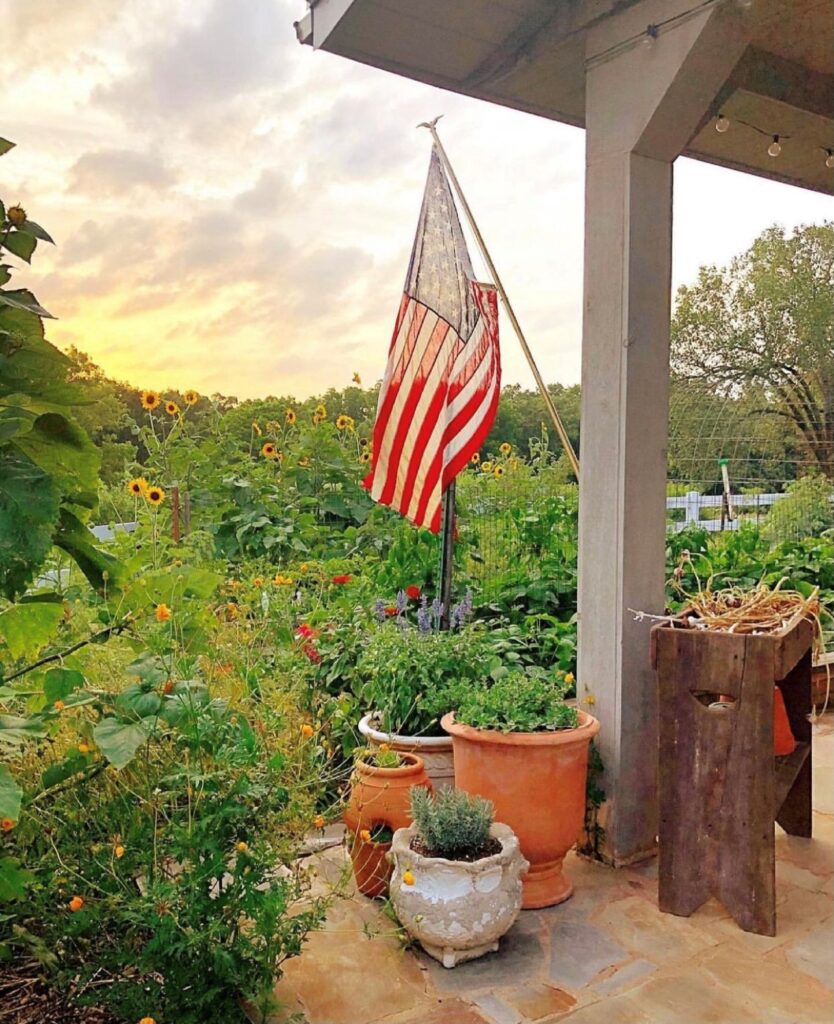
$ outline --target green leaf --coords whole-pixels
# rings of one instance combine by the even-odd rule
[[[0,764],[0,819],[7,818],[16,823],[19,819],[23,791],[17,783],[6,765]]]
[[[101,752],[118,771],[130,763],[137,751],[148,739],[148,731],[143,721],[126,723],[111,717],[101,720],[93,731],[93,739]]]
[[[63,668],[52,668],[46,672],[44,682],[44,694],[47,700],[51,704],[58,700],[64,700],[71,693],[85,684],[84,676],[79,671]]]
[[[4,155],[17,145],[16,144],[4,138],[0,137],[0,156]]]
[[[169,672],[160,656],[147,651],[127,666],[126,671],[131,675],[137,676],[144,681],[152,685],[157,685],[164,682],[169,676]]]
[[[0,291],[0,303],[4,304],[10,307],[24,310],[32,312],[39,316],[54,319],[54,316],[42,306],[41,306],[31,293],[24,289],[18,289],[20,290]],[[0,280],[0,284],[5,283],[5,281]],[[8,276],[4,279],[8,281]]]
[[[90,762],[82,753],[75,753],[53,764],[42,773],[41,782],[44,789],[48,789],[83,771]]]
[[[0,903],[13,901],[21,898],[25,895],[26,889],[34,880],[34,874],[28,870],[20,868],[20,860],[9,856],[0,858]]]
[[[141,684],[132,684],[117,697],[115,705],[117,711],[127,716],[142,718],[152,717],[158,714],[162,705],[162,700],[159,694],[148,690]]]
[[[119,589],[123,573],[122,565],[117,558],[97,546],[93,534],[73,513],[63,508],[60,514],[59,527],[54,537],[54,544],[65,551],[73,558],[88,580],[97,589],[102,589],[106,585],[110,591]]]
[[[55,634],[64,614],[62,605],[49,603],[16,604],[0,615],[0,634],[14,659],[37,654]]]
[[[15,748],[22,746],[25,742],[45,736],[45,730],[39,721],[34,718],[24,718],[6,715],[0,715],[0,747]]]
[[[8,234],[0,245],[5,247],[10,252],[27,262],[31,262],[31,257],[37,245],[37,240],[34,236],[24,232],[15,231]]]
[[[19,230],[26,232],[38,239],[54,244],[54,241],[47,231],[38,224],[32,221],[27,218],[23,225]]]
[[[57,481],[64,494],[64,500],[88,508],[95,507],[97,500],[98,472],[100,464],[100,453],[84,430],[76,422],[58,412],[46,412],[36,417],[32,430],[17,439],[16,446],[33,462]]]

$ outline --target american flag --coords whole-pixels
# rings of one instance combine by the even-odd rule
[[[394,508],[417,525],[439,532],[442,494],[484,442],[494,421],[500,390],[497,295],[494,287],[476,282],[451,189],[437,151],[433,148],[424,196],[403,295],[393,333],[375,421],[372,470],[363,483],[376,501]]]

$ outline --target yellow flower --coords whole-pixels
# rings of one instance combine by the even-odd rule
[[[300,564],[299,568],[302,573],[306,572],[309,570],[309,566],[307,562]]]
[[[314,732],[313,728],[310,724],[306,723],[301,726],[301,733],[303,737],[308,738],[313,736]]]
[[[480,454],[476,451],[472,456],[470,460],[471,464],[477,466],[480,462]]]
[[[168,400],[165,404],[165,410],[169,415],[173,416],[178,415],[180,411],[179,407],[176,402],[172,400]]]
[[[592,694],[588,694],[585,699],[585,703],[589,705],[595,705],[596,701],[594,696]]]
[[[237,604],[233,603],[229,603],[226,605],[226,609],[227,619],[233,620],[237,618],[238,614],[238,608]]]
[[[82,754],[86,754],[90,752],[91,749],[88,743],[82,741],[78,745],[78,751]]]
[[[361,385],[361,378],[358,372],[354,372],[352,376],[353,382],[358,385]]]
[[[142,1018],[141,1018],[138,1024],[157,1024],[154,1018],[147,1016]]]
[[[141,392],[141,404],[144,409],[150,411],[158,407],[161,400],[159,394],[154,391],[149,390]]]
[[[291,425],[296,423],[297,417],[295,412],[292,408],[288,408],[286,412],[286,422]]]
[[[121,859],[125,854],[125,848],[121,845],[117,845],[114,849],[114,855],[117,859]]]
[[[277,574],[273,579],[274,585],[279,586],[287,586],[292,585],[293,581],[292,576],[286,576],[281,574]]]
[[[410,870],[406,870],[403,874],[402,878],[403,884],[410,886],[414,884],[415,879],[413,874]]]
[[[324,421],[324,417],[317,414],[313,414],[312,420],[315,425],[319,425]]]
[[[59,699],[54,702],[53,706],[56,711],[60,711],[64,709],[65,705],[64,701]]]
[[[282,463],[284,459],[284,454],[282,450],[278,449],[275,455],[276,460],[280,463]]]
[[[499,477],[503,476],[505,471],[503,466],[497,465],[493,471],[494,476]]]
[[[566,685],[571,686],[575,681],[575,677],[573,673],[569,672],[565,674],[564,681]]]
[[[161,603],[155,607],[154,616],[158,622],[163,622],[168,621],[171,617],[171,610],[165,603]]]
[[[248,845],[245,841],[241,841],[236,844],[236,848],[238,852],[244,853],[248,851]]]
[[[371,842],[371,834],[368,829],[364,829],[359,832],[359,838],[365,842]]]
[[[264,457],[269,458],[273,458],[275,455],[277,450],[275,444],[271,442],[267,442],[262,446],[261,453]]]
[[[153,506],[159,506],[164,500],[165,495],[163,490],[157,486],[153,485],[148,487],[145,493],[145,497],[148,503]]]
[[[253,581],[253,585],[255,588],[259,588],[263,586],[263,578],[257,576]]]
[[[499,451],[504,455],[508,455],[512,450],[512,446],[509,442],[505,442],[500,445]]]
[[[349,430],[353,429],[354,423],[353,419],[349,416],[345,414],[340,414],[336,420],[337,429],[342,430]]]
[[[482,472],[487,473],[491,473],[493,468],[492,463],[488,461],[481,464],[481,468]]]
[[[371,456],[369,452],[366,450],[360,453],[359,460],[361,463],[366,464],[370,462]]]
[[[252,421],[251,428],[253,433],[258,436],[262,436],[262,431],[259,425],[256,421]]]
[[[384,753],[390,751],[390,745],[384,742],[379,745],[379,750]]]
[[[184,400],[187,405],[191,406],[195,404],[199,401],[200,396],[198,392],[192,389],[190,389],[185,392],[183,396]]]
[[[139,478],[134,478],[128,483],[127,488],[130,493],[137,497],[143,495],[147,489],[148,485],[147,480],[141,477]]]
[[[327,414],[326,408],[323,404],[319,404],[315,410],[315,416],[318,416],[322,420],[326,418]]]
[[[326,823],[325,817],[319,814],[315,817],[314,822],[314,826],[319,829],[324,828]]]
[[[303,457],[298,460],[298,466],[302,468],[306,468],[310,466],[310,461],[308,457]]]

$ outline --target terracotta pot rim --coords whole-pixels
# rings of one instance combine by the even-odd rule
[[[494,744],[513,746],[559,746],[592,739],[600,730],[600,722],[590,714],[582,710],[578,710],[580,724],[574,728],[559,730],[526,733],[518,732],[503,733],[496,730],[483,730],[455,721],[455,712],[447,713],[441,720],[442,727],[454,737],[459,737],[475,743]]]
[[[489,836],[498,839],[502,847],[499,852],[475,861],[456,860],[440,857],[429,857],[410,848],[411,839],[416,835],[416,829],[414,825],[395,830],[391,848],[392,856],[398,855],[410,858],[414,865],[422,865],[427,869],[435,865],[452,867],[467,874],[479,874],[492,866],[509,864],[519,850],[519,841],[514,831],[507,825],[495,821],[490,828]]]
[[[367,737],[377,743],[386,743],[430,751],[449,750],[451,741],[448,736],[435,737],[389,733],[376,729],[372,723],[376,720],[377,712],[372,711],[361,718],[358,727],[360,734]]]
[[[398,752],[400,757],[409,763],[393,768],[384,768],[373,766],[365,762],[359,757],[354,764],[359,773],[366,776],[378,776],[384,778],[401,778],[421,774],[424,770],[424,763],[420,757],[410,752]]]

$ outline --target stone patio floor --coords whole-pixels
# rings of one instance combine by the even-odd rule
[[[310,1024],[550,1024],[557,1021],[600,1024],[833,1024],[834,1012],[834,715],[828,713],[814,728],[814,839],[791,838],[777,827],[777,935],[772,938],[742,932],[714,899],[687,919],[660,913],[657,907],[656,861],[618,870],[571,856],[566,866],[575,883],[575,894],[565,904],[541,911],[524,911],[497,952],[448,971],[419,951],[404,948],[382,904],[357,895],[334,905],[324,930],[313,935],[301,956],[289,962],[276,992],[286,1009],[272,1019],[278,1024],[299,1011]],[[323,876],[344,868],[344,851],[338,847],[319,857]]]

